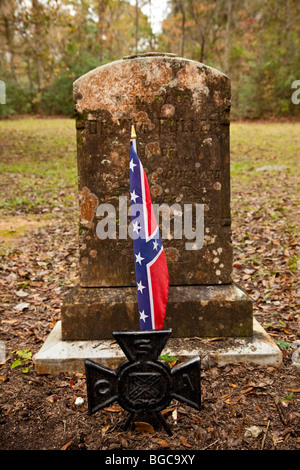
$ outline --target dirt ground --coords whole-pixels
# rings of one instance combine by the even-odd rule
[[[81,373],[59,374],[54,376],[38,375],[34,368],[33,356],[41,347],[54,325],[60,318],[60,303],[71,287],[77,283],[76,274],[69,285],[61,285],[67,271],[71,274],[76,265],[76,239],[66,225],[56,226],[51,225],[30,229],[18,239],[19,251],[12,251],[5,259],[2,269],[1,285],[2,289],[1,340],[6,347],[5,360],[0,369],[1,391],[0,420],[0,448],[4,450],[157,450],[162,451],[223,450],[298,450],[300,446],[299,371],[292,359],[295,350],[297,326],[296,322],[285,323],[286,337],[292,346],[286,349],[282,342],[283,364],[280,368],[258,366],[253,364],[217,366],[207,362],[202,365],[201,376],[202,409],[198,411],[174,400],[163,413],[173,433],[170,437],[163,429],[156,429],[144,423],[124,432],[123,427],[128,414],[116,403],[90,417],[88,413],[85,376]],[[274,338],[284,339],[284,330],[273,326],[270,331]],[[20,357],[15,351],[20,351],[32,353],[32,357]],[[264,313],[263,317],[256,315],[258,321],[266,323],[269,317]],[[55,269],[59,278],[51,281],[50,274]],[[23,286],[30,277],[30,287],[20,287],[17,281],[21,281]],[[12,368],[18,358],[21,363]],[[55,256],[50,260],[55,246]]]
[[[163,414],[173,433],[170,438],[163,429],[155,430],[150,425],[138,423],[135,429],[123,430],[127,414],[117,403],[89,417],[87,411],[86,385],[84,375],[80,373],[68,374],[60,374],[56,376],[38,376],[31,365],[28,373],[22,373],[20,368],[11,369],[11,360],[7,361],[1,372],[1,382],[0,447],[4,450],[139,450],[262,450],[298,450],[300,442],[299,407],[299,373],[291,362],[290,354],[285,354],[283,367],[278,369],[271,367],[260,367],[250,364],[208,368],[201,372],[202,409],[197,411],[174,400]],[[84,399],[83,403],[75,404],[78,397]],[[292,394],[292,398],[285,401],[279,400]],[[32,349],[36,351],[38,344],[33,342]]]

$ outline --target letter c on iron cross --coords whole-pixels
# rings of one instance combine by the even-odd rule
[[[111,384],[108,380],[102,379],[101,379],[97,381],[94,386],[95,393],[99,394],[100,395],[104,395],[110,392],[111,390]]]

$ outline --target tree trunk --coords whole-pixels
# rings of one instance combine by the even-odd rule
[[[136,54],[138,54],[138,50],[139,34],[139,11],[138,0],[136,0],[135,11],[136,16],[135,21],[135,42]]]
[[[14,80],[15,80],[17,84],[18,82],[15,70],[14,59],[15,54],[13,38],[13,34],[10,27],[9,19],[3,14],[4,26],[5,30],[5,34],[7,47],[7,51],[9,55],[9,62],[10,66],[11,74]]]
[[[106,0],[99,0],[98,3],[98,40],[100,49],[99,58],[100,62],[102,62],[104,58],[104,36],[106,31],[105,30],[105,16],[106,4]]]
[[[41,45],[41,30],[39,22],[40,7],[41,8],[38,0],[32,0],[32,11],[34,27],[34,36],[33,43],[35,44],[35,48],[34,52],[35,54],[36,76],[37,86],[39,93],[42,89],[43,75],[43,65],[42,61],[40,57]]]
[[[227,0],[227,18],[225,35],[224,50],[224,72],[227,73],[229,72],[229,61],[230,41],[231,28],[232,12],[232,0]]]

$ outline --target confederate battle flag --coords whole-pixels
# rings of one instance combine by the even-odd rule
[[[140,326],[141,330],[162,329],[164,321],[169,288],[169,278],[166,259],[161,239],[157,222],[154,215],[148,182],[142,164],[137,155],[134,126],[131,138],[130,163],[130,187],[132,222],[132,234],[134,249],[135,268]]]

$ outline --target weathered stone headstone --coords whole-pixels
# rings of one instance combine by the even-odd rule
[[[129,57],[100,67],[79,78],[74,84],[74,96],[77,119],[78,172],[80,215],[79,243],[80,257],[80,285],[73,289],[62,305],[62,337],[66,340],[110,338],[112,330],[139,329],[133,244],[127,228],[130,223],[129,161],[131,124],[135,124],[137,135],[137,150],[147,175],[154,205],[165,205],[165,211],[171,210],[174,219],[167,239],[162,237],[168,264],[170,287],[165,323],[165,328],[172,328],[174,337],[203,336],[252,336],[252,300],[231,280],[232,258],[230,201],[230,167],[229,144],[230,79],[221,72],[197,62],[183,59],[170,54],[150,54]],[[102,237],[105,224],[110,228],[109,238]],[[192,213],[193,228],[183,224]],[[174,227],[176,223],[181,224],[181,238]]]

